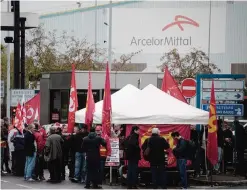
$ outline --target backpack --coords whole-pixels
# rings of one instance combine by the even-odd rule
[[[186,153],[187,151],[187,158],[190,160],[194,160],[197,148],[195,142],[191,140],[186,140],[187,144]]]

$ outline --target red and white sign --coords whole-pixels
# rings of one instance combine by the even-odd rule
[[[181,91],[184,97],[189,98],[191,98],[195,96],[196,94],[196,81],[192,78],[188,78],[184,80],[183,80],[181,84]]]

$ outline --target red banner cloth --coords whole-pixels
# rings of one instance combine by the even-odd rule
[[[167,150],[168,154],[168,167],[176,167],[176,159],[172,152],[172,150],[176,145],[176,143],[171,136],[171,133],[177,131],[179,132],[181,136],[188,140],[190,139],[190,128],[186,125],[180,125],[176,126],[172,125],[138,125],[138,127],[140,128],[139,139],[140,148],[145,141],[145,140],[151,136],[151,134],[152,128],[156,128],[155,127],[159,128],[160,132],[160,136],[164,137],[170,145],[170,149]],[[144,160],[143,156],[142,154],[142,158],[139,162],[139,167],[150,167],[150,165],[148,161]],[[126,136],[128,136],[129,135],[131,131],[132,125],[127,125],[126,128]],[[189,161],[188,164],[190,163]]]
[[[91,77],[91,73],[89,70],[89,73],[88,88],[87,95],[86,110],[85,119],[85,123],[88,127],[88,131],[90,131],[90,128],[93,122],[93,116],[95,109],[95,104],[93,95],[92,90]]]
[[[68,133],[73,133],[74,129],[75,119],[75,113],[77,110],[78,106],[77,91],[76,87],[75,70],[75,66],[76,65],[72,64],[72,70],[71,81],[70,98],[69,104],[68,121]]]
[[[23,132],[24,127],[23,123],[23,120],[21,106],[19,101],[16,109],[16,113],[14,121],[14,125],[22,134]]]
[[[110,76],[108,63],[107,62],[106,69],[106,75],[105,82],[104,97],[103,101],[102,118],[102,124],[103,134],[105,134],[109,136],[111,136],[111,115],[112,111],[111,100],[111,95],[110,80]]]
[[[217,125],[216,108],[216,104],[214,88],[214,81],[212,81],[211,95],[210,100],[209,115],[208,132],[207,150],[207,157],[209,161],[210,161],[212,165],[216,165],[218,161],[218,149],[217,132]]]
[[[187,103],[186,99],[185,99],[180,90],[178,87],[177,83],[174,79],[172,75],[170,73],[167,66],[165,66],[164,76],[163,78],[161,90],[167,93],[177,99],[183,102]]]
[[[40,121],[40,93],[39,93],[36,95],[31,99],[25,103],[26,115],[26,123],[29,124],[33,123],[35,119],[36,120]]]

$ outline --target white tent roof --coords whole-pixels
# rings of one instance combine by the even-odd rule
[[[185,103],[180,101],[173,97],[167,94],[154,86],[150,84],[146,87],[136,96],[127,101],[122,101],[122,105],[113,110],[112,115],[112,123],[117,124],[208,124],[209,113],[200,109],[198,109]]]
[[[111,95],[112,105],[112,111],[114,111],[114,109],[120,105],[125,103],[136,93],[140,92],[141,90],[130,84],[128,84],[120,90]],[[94,123],[101,123],[102,119],[102,113],[103,103],[103,99],[95,104]],[[75,114],[75,122],[78,123],[85,123],[85,118],[86,108],[82,108],[84,109],[78,110]]]

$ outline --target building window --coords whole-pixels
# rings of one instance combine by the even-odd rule
[[[61,118],[60,122],[63,123],[67,123],[68,119],[68,114],[69,98],[69,90],[61,90],[61,111],[60,109]]]

